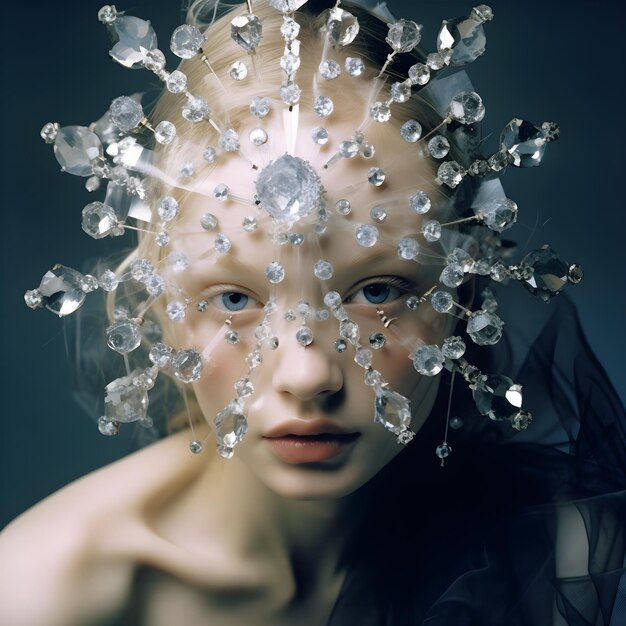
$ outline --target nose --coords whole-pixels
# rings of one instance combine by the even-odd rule
[[[313,343],[308,346],[304,347],[298,343],[295,337],[295,329],[292,328],[281,337],[280,345],[276,351],[272,376],[272,383],[276,391],[290,394],[302,401],[308,401],[327,396],[342,390],[344,379],[342,370],[335,359],[337,355],[333,352],[332,341],[328,346],[329,339],[314,339]]]

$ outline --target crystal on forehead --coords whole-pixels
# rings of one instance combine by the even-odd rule
[[[319,205],[322,193],[322,186],[319,177],[309,163],[300,158],[286,154],[270,162],[261,172],[257,178],[256,187],[257,196],[261,205],[274,219],[289,224],[293,223],[308,215]]]

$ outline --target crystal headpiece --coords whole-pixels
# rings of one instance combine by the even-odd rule
[[[38,288],[25,292],[26,305],[65,316],[79,309],[90,292],[132,287],[145,295],[130,309],[117,309],[106,330],[106,345],[124,358],[127,373],[105,386],[104,411],[98,426],[103,435],[117,434],[121,423],[134,422],[150,427],[148,394],[163,371],[185,384],[198,380],[218,341],[237,346],[241,338],[228,319],[207,346],[171,346],[157,331],[150,313],[161,305],[167,323],[177,324],[192,308],[201,313],[210,305],[204,297],[191,298],[178,286],[178,276],[195,262],[180,251],[168,252],[172,230],[184,210],[177,195],[205,188],[216,163],[237,158],[255,186],[250,196],[217,181],[212,192],[214,212],[204,212],[197,226],[213,247],[204,255],[229,255],[231,240],[220,226],[220,207],[235,202],[251,207],[240,228],[251,235],[264,230],[275,248],[301,246],[303,242],[320,251],[311,268],[323,294],[324,308],[302,300],[281,314],[285,320],[301,320],[294,331],[297,342],[305,347],[315,340],[311,322],[337,323],[336,351],[351,350],[374,394],[374,418],[403,444],[412,439],[410,401],[390,387],[375,366],[376,351],[392,340],[404,344],[419,376],[435,376],[445,369],[459,374],[470,386],[479,412],[493,420],[508,420],[517,431],[527,427],[532,417],[522,406],[522,388],[503,374],[485,374],[465,359],[465,338],[456,333],[436,345],[403,334],[381,307],[380,330],[365,338],[343,304],[341,294],[326,287],[335,269],[321,254],[319,240],[328,230],[343,229],[362,247],[386,246],[407,263],[441,264],[439,280],[424,292],[404,297],[408,314],[429,307],[440,314],[457,316],[465,325],[466,336],[481,347],[498,343],[504,326],[492,291],[485,289],[480,306],[470,311],[454,298],[455,290],[473,274],[501,283],[515,281],[547,302],[567,284],[582,280],[581,267],[564,262],[546,245],[513,263],[500,235],[517,221],[518,205],[505,195],[497,175],[506,168],[538,166],[547,144],[559,137],[557,125],[514,119],[501,132],[499,149],[487,158],[479,154],[477,131],[486,109],[463,71],[442,79],[440,71],[469,64],[485,51],[484,25],[494,17],[488,5],[475,6],[466,17],[442,22],[434,52],[425,54],[420,47],[422,27],[411,20],[386,17],[386,37],[373,44],[388,51],[374,68],[356,44],[363,35],[359,20],[372,14],[339,0],[319,15],[313,29],[321,42],[322,58],[301,57],[309,48],[299,38],[307,0],[272,0],[245,4],[219,20],[230,20],[231,63],[217,67],[204,51],[207,35],[188,23],[173,32],[169,48],[183,63],[170,73],[150,23],[104,5],[97,16],[115,38],[109,55],[125,68],[147,68],[164,84],[166,97],[180,101],[175,121],[145,112],[138,96],[116,96],[104,117],[87,127],[46,123],[41,132],[65,172],[87,178],[86,188],[94,193],[106,182],[105,198],[87,204],[82,211],[82,230],[95,239],[121,236],[128,230],[140,231],[141,245],[120,270],[107,269],[95,277],[58,264],[44,275]],[[409,180],[402,208],[417,220],[419,235],[391,240],[386,227],[395,220],[396,206],[372,205],[369,223],[352,223],[350,191],[325,188],[325,174],[348,161],[360,163],[363,186],[383,187],[393,170],[367,164],[376,155],[375,126],[388,124],[434,170],[433,181]],[[254,392],[254,371],[263,366],[262,352],[279,348],[271,320],[279,311],[273,295],[264,305],[263,318],[254,331],[254,349],[246,356],[247,373],[234,383],[233,399],[212,419],[219,453],[228,458],[247,430],[246,404]],[[367,95],[365,119],[345,136],[331,136],[335,102],[324,89],[341,76]],[[220,99],[256,78],[261,91],[250,98],[246,124],[231,125],[228,114],[194,88],[198,62]],[[264,18],[277,11],[285,51],[280,58],[281,85],[267,87],[260,77],[267,71],[258,58],[264,37]],[[263,121],[272,110],[283,116],[286,147],[257,157],[270,138]],[[306,113],[319,119],[306,143],[326,156],[316,166],[299,150],[298,119]],[[271,293],[285,278],[286,270],[278,259],[264,269]],[[432,124],[406,116],[407,104],[416,99],[438,120]],[[303,60],[317,67],[309,87],[297,82]],[[195,145],[177,145],[183,124],[194,129]],[[148,360],[134,368],[129,363],[140,346],[148,350]],[[451,448],[445,440],[436,450],[440,459],[448,456]],[[189,446],[194,453],[202,450],[203,442],[194,438]],[[161,163],[177,163],[174,174]]]

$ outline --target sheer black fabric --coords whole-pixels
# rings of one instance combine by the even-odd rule
[[[506,626],[616,626],[626,624],[626,415],[602,368],[588,346],[571,302],[561,295],[548,305],[519,292],[499,295],[509,338],[479,361],[478,352],[467,357],[485,373],[504,373],[524,385],[524,405],[535,417],[528,430],[518,434],[506,423],[496,423],[478,415],[463,381],[456,380],[452,414],[464,418],[464,427],[447,438],[454,450],[442,469],[433,451],[443,438],[449,381],[443,382],[437,407],[414,442],[376,479],[374,506],[360,537],[355,540],[349,574],[328,626],[339,626],[355,622],[368,625]]]

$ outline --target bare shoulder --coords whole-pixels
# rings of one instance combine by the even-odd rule
[[[131,588],[136,561],[135,550],[141,533],[140,512],[144,503],[173,481],[182,480],[189,470],[179,459],[187,457],[179,452],[186,445],[179,435],[174,435],[103,468],[89,474],[51,495],[18,517],[0,533],[0,623],[15,626],[80,626],[99,617],[114,613],[124,605]]]

